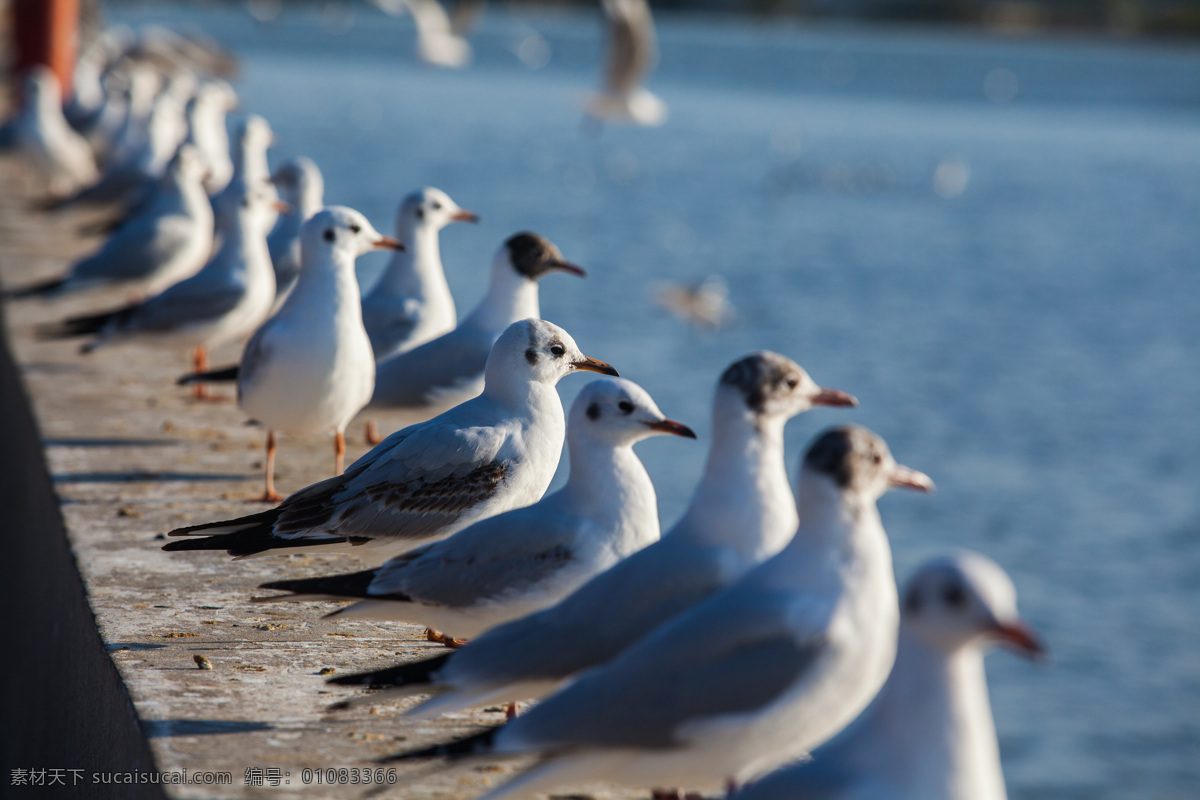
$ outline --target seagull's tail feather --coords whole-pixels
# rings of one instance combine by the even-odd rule
[[[504,728],[500,725],[458,740],[417,750],[397,754],[380,759],[380,763],[389,763],[436,758],[446,758],[457,760],[474,756],[486,755],[491,752],[498,732]]]
[[[200,383],[233,382],[239,379],[239,365],[232,365],[227,367],[217,369],[206,372],[190,373],[179,378],[176,383],[181,386]]]
[[[67,278],[61,277],[47,280],[18,289],[9,290],[5,291],[4,296],[10,299],[24,299],[32,297],[47,297],[58,293],[67,284]]]
[[[281,512],[277,508],[240,518],[186,527],[171,531],[168,535],[194,537],[168,543],[161,548],[166,551],[223,550],[236,558],[244,558],[274,551],[342,544],[357,545],[370,541],[366,538],[345,536],[295,537],[276,536],[274,526]]]
[[[312,578],[277,581],[261,584],[260,589],[272,589],[293,592],[294,596],[262,599],[300,599],[295,595],[340,598],[357,598],[368,597],[368,590],[378,571],[374,568],[353,573]]]
[[[37,328],[37,335],[43,339],[55,339],[72,338],[98,334],[109,325],[113,323],[119,323],[129,315],[135,306],[128,306],[124,308],[94,314],[68,318],[60,322],[43,325]]]
[[[447,653],[435,657],[402,664],[389,668],[340,676],[330,679],[327,683],[346,686],[362,685],[394,687],[411,687],[417,691],[425,691],[429,689],[435,674],[443,668],[454,653]]]

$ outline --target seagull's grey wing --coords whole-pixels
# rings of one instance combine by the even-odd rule
[[[456,608],[462,608],[538,585],[575,560],[577,556],[567,543],[574,528],[562,518],[537,521],[522,508],[477,523],[442,541],[391,559],[379,570],[368,591],[371,596],[405,595],[414,602]]]
[[[245,295],[244,287],[237,285],[221,285],[207,284],[188,279],[167,289],[162,293],[143,302],[120,326],[120,331],[126,333],[182,330],[192,325],[207,323],[231,311],[241,302]]]
[[[557,605],[497,627],[472,641],[471,646],[459,652],[447,667],[451,682],[517,683],[530,680],[559,680],[607,662],[662,624],[704,600],[724,585],[726,578],[718,549],[673,548],[666,538],[624,559],[583,585]],[[545,641],[562,642],[563,646],[548,648],[535,645]]]
[[[421,406],[434,401],[439,393],[459,390],[481,379],[487,359],[496,337],[487,334],[466,331],[460,328],[436,339],[377,363],[375,390],[371,405],[377,407],[408,407]]]
[[[244,349],[238,369],[238,388],[239,400],[244,392],[244,388],[254,383],[259,374],[259,370],[267,361],[273,348],[273,332],[275,328],[271,324],[271,319],[258,328],[248,341]]]
[[[321,537],[332,532],[351,538],[417,540],[438,536],[467,512],[493,498],[504,484],[512,465],[501,453],[507,437],[497,428],[456,428],[449,423],[437,425],[437,419],[395,433],[353,465],[343,475],[320,482],[287,498],[272,531],[283,538]]]
[[[794,604],[789,596],[737,591],[736,587],[657,630],[608,665],[587,674],[512,724],[515,740],[545,751],[579,747],[665,749],[686,745],[689,725],[725,716],[754,713],[782,698],[826,653],[824,631],[796,637]]]
[[[72,278],[80,282],[138,280],[152,276],[174,252],[188,243],[188,231],[177,225],[159,225],[155,220],[140,218],[132,220],[114,233],[96,253],[78,262],[72,269]]]
[[[644,0],[605,0],[602,4],[608,20],[608,58],[605,75],[605,89],[612,94],[626,94],[637,88],[656,61],[657,55],[655,30],[649,8]]]

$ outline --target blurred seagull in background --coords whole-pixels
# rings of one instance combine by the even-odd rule
[[[205,187],[210,195],[220,194],[233,178],[234,167],[230,152],[226,121],[226,115],[238,106],[238,97],[230,85],[222,80],[209,80],[202,84],[194,97],[190,100],[187,111],[188,129],[187,142],[197,147],[203,156],[210,172],[205,181]]]
[[[303,223],[323,208],[324,188],[323,175],[315,162],[305,157],[298,157],[282,163],[270,178],[287,208],[281,212],[267,239],[269,251],[276,278],[276,299],[279,304],[286,298],[297,278],[301,262],[301,232]]]
[[[455,304],[446,280],[440,255],[439,232],[452,222],[479,222],[477,215],[460,207],[445,193],[435,188],[427,187],[410,194],[402,200],[397,213],[396,236],[408,249],[395,254],[388,266],[362,302],[363,319],[377,359],[381,361],[452,331],[457,321]],[[527,316],[537,316],[536,310]]]
[[[572,405],[567,430],[570,471],[566,486],[532,505],[485,519],[443,540],[396,557],[376,569],[328,577],[278,581],[261,587],[298,593],[263,600],[353,598],[361,601],[333,613],[338,616],[404,620],[419,623],[449,634],[451,644],[458,645],[496,625],[554,604],[587,580],[659,538],[657,503],[653,485],[632,445],[651,436],[667,434],[696,438],[689,428],[664,416],[645,389],[625,379],[607,378],[587,383]]]
[[[108,312],[72,318],[42,330],[43,335],[52,339],[94,334],[96,338],[82,348],[85,353],[102,346],[132,341],[192,346],[195,370],[204,371],[207,366],[207,348],[236,340],[253,332],[266,319],[274,299],[274,277],[266,245],[267,218],[276,199],[269,186],[253,186],[234,180],[217,205],[217,228],[221,237],[220,248],[198,273],[139,303]],[[204,397],[203,386],[197,386],[197,397]]]
[[[607,24],[608,34],[607,62],[603,78],[603,91],[590,97],[585,112],[596,121],[622,122],[648,126],[662,125],[667,115],[667,107],[661,100],[643,87],[642,83],[657,62],[657,48],[655,28],[647,0],[600,0]]]
[[[376,542],[407,550],[429,541],[443,538],[481,519],[535,502],[544,494],[558,465],[565,434],[564,412],[555,385],[565,375],[582,370],[615,375],[613,367],[584,355],[566,331],[544,320],[528,319],[511,324],[499,338],[488,359],[483,393],[435,418],[394,433],[350,466],[344,475],[319,482],[293,494],[275,509],[237,519],[186,527],[171,532],[172,536],[196,537],[169,543],[165,550],[223,550],[238,557],[270,552],[296,552],[296,548],[328,548]]]
[[[422,345],[377,362],[376,389],[370,407],[398,410],[409,424],[422,421],[478,395],[484,385],[485,369],[493,345],[502,332],[517,320],[539,317],[538,279],[552,272],[564,272],[582,277],[587,275],[580,267],[565,261],[559,249],[549,241],[533,233],[523,232],[510,237],[498,250],[493,258],[491,279],[487,292],[476,308],[451,331]]]
[[[853,406],[857,402],[847,393],[818,386],[799,365],[781,355],[765,351],[747,355],[724,370],[714,393],[712,417],[713,436],[703,476],[685,514],[661,540],[620,562],[587,583],[556,606],[496,628],[450,656],[404,664],[391,669],[334,679],[337,684],[376,684],[396,687],[404,694],[434,692],[434,696],[409,712],[425,718],[486,703],[507,703],[543,697],[580,672],[609,661],[663,623],[719,591],[784,546],[797,528],[798,517],[784,462],[783,435],[787,420],[818,405]]]
[[[332,207],[317,213],[303,225],[301,235],[301,266],[294,287],[278,312],[258,329],[247,344],[241,360],[238,379],[239,405],[254,419],[267,427],[264,501],[277,502],[283,499],[274,490],[275,431],[299,437],[332,431],[335,436],[335,475],[341,475],[345,450],[344,431],[347,424],[370,399],[374,384],[374,361],[362,322],[354,263],[360,255],[378,248],[397,250],[403,247],[396,239],[380,235],[359,212],[343,207]]]
[[[475,21],[483,4],[477,0],[464,0],[456,5],[454,16],[449,15],[438,0],[370,0],[373,4],[390,15],[400,15],[406,11],[412,16],[417,35],[416,51],[419,59],[432,66],[458,68],[466,66],[472,58],[471,46],[464,36]]]
[[[197,272],[207,261],[213,245],[213,211],[202,184],[206,169],[200,154],[193,146],[185,145],[179,150],[150,200],[131,217],[119,226],[95,253],[75,263],[67,274],[11,293],[13,297],[48,296],[101,286],[124,285],[152,294]]]
[[[46,191],[54,198],[62,198],[97,180],[98,172],[93,153],[86,140],[72,129],[63,114],[61,87],[53,71],[43,66],[35,66],[24,74],[22,105],[9,129],[12,143],[23,156],[40,191]]]
[[[729,288],[725,280],[720,275],[712,275],[698,283],[689,285],[670,283],[659,284],[655,302],[678,318],[702,329],[719,330],[732,324],[737,316],[732,303],[728,300]]]
[[[274,142],[274,134],[268,122],[260,115],[250,114],[243,122],[238,133],[236,146],[233,152],[233,181],[243,183],[254,190],[268,193],[272,201],[278,201],[277,193],[272,182],[266,153]],[[275,224],[280,206],[276,203],[272,203],[267,220],[267,231],[271,230]],[[234,187],[232,182],[224,191],[213,198],[214,207],[219,205],[227,192],[239,193],[244,190]]]
[[[635,788],[737,786],[826,741],[857,716],[883,685],[895,656],[899,612],[889,544],[875,501],[892,486],[931,492],[933,483],[924,474],[896,464],[882,439],[862,427],[841,427],[823,433],[807,451],[799,477],[800,525],[788,546],[723,591],[652,632],[614,660],[587,673],[522,716],[472,737],[388,759],[537,755],[540,760],[518,777],[486,794],[486,800],[528,795],[604,780]]]
[[[1006,792],[982,659],[992,644],[1005,644],[1031,659],[1041,656],[1044,648],[1017,614],[1015,589],[1009,576],[994,562],[976,553],[963,552],[925,562],[911,578],[903,594],[898,649],[894,668],[878,698],[849,729],[812,753],[812,760],[776,772],[735,795],[733,800],[796,800],[801,797],[840,800],[883,798],[890,800],[1005,800]]]

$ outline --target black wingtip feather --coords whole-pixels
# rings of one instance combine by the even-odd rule
[[[378,763],[389,763],[436,758],[450,758],[455,760],[473,755],[482,755],[491,750],[494,741],[498,733],[505,726],[501,725],[458,740],[413,751],[393,755],[382,758]]]
[[[4,292],[4,296],[9,299],[16,300],[24,299],[32,297],[47,296],[54,294],[66,284],[66,278],[55,278],[18,289],[8,290]]]
[[[179,378],[176,383],[181,386],[199,383],[231,382],[239,380],[239,365],[233,365],[228,367],[205,372],[188,374]]]
[[[308,594],[357,598],[368,597],[368,590],[377,573],[376,568],[352,573],[303,579],[282,580],[261,584],[258,588],[288,591],[298,594]]]
[[[329,679],[326,683],[347,686],[377,686],[386,687],[420,685],[432,683],[432,676],[440,670],[455,653],[451,652],[430,658],[398,665],[387,669],[344,675]]]

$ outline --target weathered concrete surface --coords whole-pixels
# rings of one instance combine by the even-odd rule
[[[363,787],[304,786],[302,769],[369,767],[375,758],[503,719],[499,709],[414,724],[398,718],[405,705],[385,704],[329,714],[326,706],[357,692],[326,685],[321,670],[348,672],[439,653],[441,647],[421,640],[418,627],[401,624],[323,620],[335,604],[250,604],[257,585],[267,580],[357,569],[364,563],[348,555],[274,556],[234,562],[222,554],[162,553],[160,535],[172,527],[256,511],[263,430],[248,426],[235,404],[195,402],[173,380],[188,367],[186,353],[123,346],[81,357],[77,342],[36,341],[33,325],[122,302],[121,294],[101,293],[46,302],[30,300],[8,304],[9,334],[35,407],[70,538],[102,636],[137,708],[159,770],[230,771],[234,785],[168,787],[172,797],[345,797],[363,794]],[[26,211],[26,203],[10,191],[0,201],[0,280],[9,288],[62,272],[74,257],[97,245],[78,236],[79,217],[55,218]],[[389,797],[471,797],[509,768],[477,767],[451,771],[404,767]],[[327,476],[332,467],[331,442],[282,440],[277,474],[280,491],[291,491]],[[286,783],[275,789],[245,786],[247,768],[282,769]],[[357,425],[349,441],[350,459],[367,450]],[[0,165],[0,186],[14,187],[12,165]],[[237,357],[237,347],[213,355],[215,365]],[[21,647],[9,638],[7,659],[20,659]],[[209,658],[214,669],[200,670],[193,657]]]

